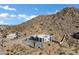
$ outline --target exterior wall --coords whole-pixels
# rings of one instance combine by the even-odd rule
[[[43,38],[44,39],[44,43],[45,42],[51,41],[51,36],[49,35],[40,35],[42,36],[37,36]]]
[[[27,39],[26,43],[27,43],[29,46],[34,47],[34,44],[32,40]]]
[[[35,48],[43,48],[43,43],[41,42],[36,42],[35,44]]]
[[[12,33],[8,35],[7,34],[7,39],[12,39],[16,38],[17,34],[16,36],[16,33]]]
[[[36,48],[42,48],[43,47],[43,43],[41,42],[39,42],[27,39],[26,43],[30,46]]]
[[[50,37],[52,36],[48,35],[32,35],[33,37],[37,37],[36,36],[40,38],[43,38],[44,40],[44,42],[50,41]]]

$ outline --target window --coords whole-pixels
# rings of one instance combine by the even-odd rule
[[[42,42],[42,38],[40,38],[40,42]]]
[[[42,48],[40,46],[37,48]]]

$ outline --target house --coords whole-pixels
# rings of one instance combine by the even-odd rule
[[[52,36],[48,35],[33,35],[29,37],[26,39],[27,46],[28,45],[34,48],[43,48],[44,47],[43,44],[45,42],[52,41],[53,40]]]
[[[6,38],[9,39],[14,39],[18,36],[17,35],[16,33],[12,33],[8,34]]]

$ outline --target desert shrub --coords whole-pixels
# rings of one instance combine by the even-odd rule
[[[21,29],[19,26],[17,26],[12,30],[15,31],[21,31],[21,33],[23,28],[24,30],[23,26]]]
[[[65,52],[60,52],[59,55],[65,55]]]
[[[73,53],[69,53],[69,55],[75,55]]]
[[[49,46],[51,46],[50,42],[48,45]]]
[[[40,52],[39,55],[42,55],[44,53]]]
[[[65,18],[61,17],[62,20],[65,20],[63,19]]]
[[[34,25],[31,25],[32,28],[34,28]]]
[[[52,29],[49,29],[49,31],[52,31]]]
[[[53,33],[50,33],[50,35],[53,35]]]
[[[7,34],[8,33],[3,33],[2,36],[4,38],[6,38]]]
[[[25,36],[28,34],[24,33]]]
[[[67,51],[63,51],[62,47],[58,49],[54,52],[54,54],[59,55],[65,55],[66,53],[65,52]]]
[[[43,23],[39,24],[42,25],[43,25]]]
[[[29,50],[28,52],[27,49],[25,47],[20,44],[15,44],[10,47],[11,48],[6,49],[7,53],[7,54],[12,55],[23,55],[30,54]]]
[[[79,28],[79,26],[74,26],[77,28]]]

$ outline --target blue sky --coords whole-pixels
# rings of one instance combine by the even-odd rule
[[[54,14],[58,12],[64,8],[67,7],[74,7],[79,8],[79,5],[75,4],[1,4],[0,7],[0,25],[16,25],[22,23],[31,19],[37,16],[42,15],[47,15]]]

